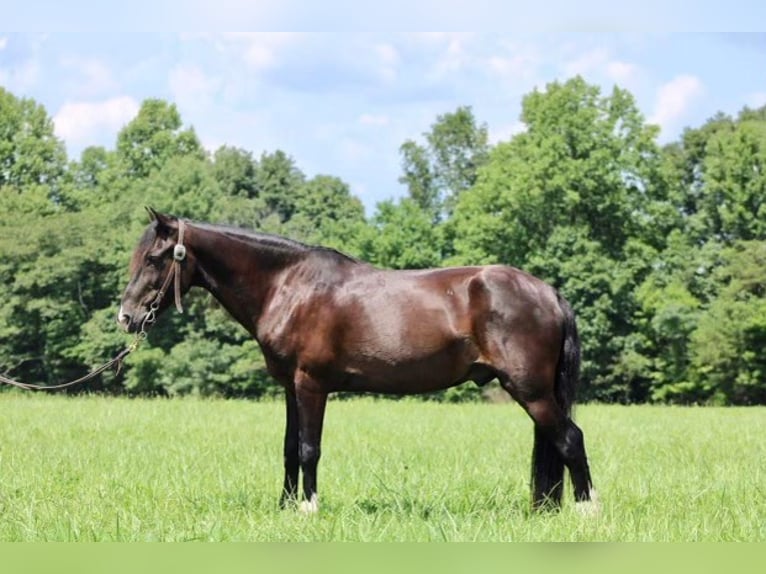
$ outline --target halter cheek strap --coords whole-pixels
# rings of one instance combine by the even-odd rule
[[[186,256],[186,249],[183,243],[185,226],[184,222],[180,218],[178,221],[178,242],[174,247],[172,268],[172,272],[174,276],[175,305],[179,313],[183,313],[183,308],[181,302],[181,288],[180,284],[181,274],[181,262],[185,260]]]
[[[150,312],[145,320],[153,323],[153,317],[152,313],[157,311],[161,302],[164,298],[166,292],[172,281],[174,286],[174,298],[176,307],[179,313],[183,313],[183,308],[181,302],[181,287],[180,283],[182,270],[181,263],[186,259],[186,249],[183,244],[185,224],[180,218],[178,221],[178,241],[173,250],[173,259],[170,270],[150,307]]]

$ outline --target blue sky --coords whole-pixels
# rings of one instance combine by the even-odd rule
[[[324,173],[340,176],[372,213],[378,200],[401,196],[399,146],[407,139],[419,139],[439,115],[463,105],[471,105],[478,120],[487,123],[493,142],[505,140],[524,128],[519,121],[522,95],[555,80],[563,81],[577,73],[608,91],[616,84],[632,92],[646,118],[662,127],[661,141],[674,140],[685,126],[697,127],[719,110],[733,115],[744,106],[766,105],[766,33],[552,31],[540,33],[381,32],[287,33],[136,33],[115,31],[107,33],[0,33],[0,85],[18,96],[32,97],[46,108],[73,159],[89,144],[114,148],[117,131],[134,116],[143,98],[158,97],[176,103],[185,124],[193,126],[204,145],[212,150],[223,144],[243,147],[258,156],[264,151],[285,150],[308,176]]]

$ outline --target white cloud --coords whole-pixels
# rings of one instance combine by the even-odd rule
[[[13,92],[18,92],[22,95],[30,90],[37,85],[40,77],[40,63],[35,59],[30,59],[9,68],[0,68],[0,85],[8,89]]]
[[[688,110],[693,101],[703,93],[704,89],[702,82],[696,77],[691,75],[681,75],[660,87],[657,94],[653,113],[649,119],[649,123],[658,124],[664,131],[673,126],[677,121],[681,119]]]
[[[363,114],[358,118],[358,122],[363,125],[370,126],[387,126],[390,122],[390,118],[385,115]]]
[[[583,53],[578,57],[565,63],[563,67],[565,74],[569,77],[577,75],[588,77],[594,76],[604,78],[623,87],[633,85],[637,78],[639,68],[628,62],[614,59],[608,50],[603,48],[599,48]]]
[[[488,136],[490,144],[495,145],[498,143],[511,140],[517,134],[525,132],[527,128],[526,124],[520,121],[509,124],[500,126],[497,128],[490,128]]]
[[[199,66],[189,65],[178,65],[170,71],[168,82],[174,100],[179,106],[189,109],[198,109],[206,106],[221,85],[221,80],[208,76]]]
[[[509,39],[502,38],[498,41],[483,42],[477,49],[480,53],[477,59],[488,77],[488,81],[492,83],[501,83],[495,89],[500,87],[507,94],[511,93],[517,94],[528,90],[541,81],[540,74],[542,70],[543,54],[539,46],[532,42],[526,41],[516,41]]]
[[[371,147],[364,142],[354,138],[346,137],[340,140],[338,144],[338,156],[342,161],[350,163],[356,163],[372,157],[373,153]]]
[[[455,38],[450,41],[444,54],[438,65],[439,72],[447,73],[460,70],[466,63],[468,59],[468,54],[466,50],[464,41],[460,38]]]
[[[601,48],[589,51],[570,61],[564,64],[564,71],[567,76],[583,75],[584,76],[592,72],[603,69],[609,63],[609,54],[606,49]]]
[[[387,81],[392,81],[396,78],[398,65],[400,60],[398,51],[394,46],[388,43],[383,43],[375,45],[375,50],[379,63],[379,72],[381,77]]]
[[[86,97],[90,97],[112,91],[117,88],[117,83],[111,70],[104,62],[98,59],[90,58],[69,58],[62,59],[62,67],[73,72],[75,76],[71,83],[74,87],[73,92],[78,95]]]
[[[139,104],[130,96],[121,96],[97,102],[71,102],[64,104],[53,118],[56,134],[70,145],[81,146],[93,145],[100,136],[107,132],[115,133],[135,116],[139,109]]]
[[[758,92],[750,94],[746,97],[746,104],[751,107],[756,108],[766,105],[766,92]]]
[[[0,37],[0,50],[4,50],[7,45],[7,41],[8,41],[7,37]]]
[[[637,68],[635,65],[628,63],[614,60],[609,62],[607,65],[607,76],[616,83],[622,85],[631,84],[633,81],[637,73]]]
[[[399,55],[397,50],[391,43],[382,43],[375,46],[375,50],[382,64],[387,65],[396,65],[399,61]]]
[[[487,64],[492,74],[498,76],[506,81],[513,81],[534,77],[538,62],[536,57],[530,54],[517,54],[510,57],[496,56],[492,56],[487,60]]]
[[[443,50],[439,58],[433,67],[430,75],[432,79],[440,80],[448,76],[464,69],[471,61],[471,57],[467,46],[473,35],[466,33],[429,33],[425,35],[419,37],[430,43],[446,43],[446,47]]]
[[[301,37],[301,33],[285,32],[255,32],[253,33],[227,33],[222,36],[223,44],[233,44],[240,51],[245,62],[255,70],[266,70],[276,67],[280,60],[280,54],[282,50],[298,41]]]

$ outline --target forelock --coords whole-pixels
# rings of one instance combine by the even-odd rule
[[[156,228],[156,221],[147,227],[141,237],[131,259],[130,270],[131,275],[134,275],[143,260],[146,253],[154,243],[157,237]]]

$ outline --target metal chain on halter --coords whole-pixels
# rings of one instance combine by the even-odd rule
[[[20,382],[6,377],[0,374],[0,383],[6,384],[27,390],[57,390],[69,387],[89,381],[116,364],[116,373],[119,373],[125,357],[136,350],[142,341],[146,339],[148,335],[147,329],[156,321],[156,315],[167,289],[174,278],[175,302],[178,311],[182,313],[180,286],[181,262],[186,258],[186,249],[183,244],[184,232],[184,222],[179,219],[178,241],[174,248],[172,265],[170,270],[157,294],[152,302],[146,315],[142,321],[139,330],[130,344],[113,358],[86,375],[80,378],[61,384],[47,386]]]

